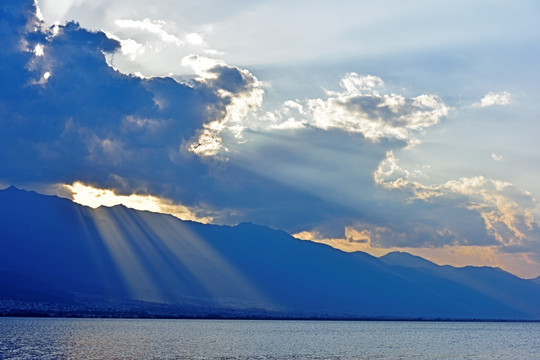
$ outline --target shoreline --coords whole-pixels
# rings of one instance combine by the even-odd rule
[[[481,319],[471,318],[467,319],[457,318],[417,318],[395,317],[352,317],[308,316],[285,316],[281,317],[275,316],[223,316],[212,314],[205,316],[174,315],[164,316],[144,314],[59,314],[34,313],[30,312],[27,313],[0,314],[0,318],[47,318],[70,319],[127,319],[170,320],[239,320],[244,321],[248,320],[261,321],[326,321],[331,322],[335,321],[352,322],[457,322],[463,322],[492,323],[496,322],[505,323],[540,323],[540,319]]]

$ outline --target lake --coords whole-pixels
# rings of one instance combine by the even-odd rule
[[[498,322],[424,322],[326,321],[229,320],[79,319],[44,318],[0,318],[0,359],[232,359],[478,359],[540,359],[540,323]]]

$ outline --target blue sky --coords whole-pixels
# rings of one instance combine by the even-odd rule
[[[248,221],[280,228],[305,239],[324,242],[348,251],[361,250],[378,255],[391,250],[409,251],[441,263],[499,266],[525,277],[540,275],[540,210],[536,200],[540,194],[540,163],[539,120],[540,6],[536,1],[414,2],[201,1],[195,2],[161,1],[71,1],[39,0],[41,22],[31,17],[32,1],[4,3],[2,30],[3,83],[0,108],[2,145],[0,182],[76,198],[90,191],[128,196],[138,194],[137,203],[153,198],[157,210],[224,225]]]

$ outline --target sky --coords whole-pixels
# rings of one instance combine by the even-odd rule
[[[540,141],[540,85],[540,6],[537,1],[335,1],[204,1],[46,0],[4,1],[0,6],[1,64],[0,107],[0,183],[67,197],[89,206],[123,203],[131,207],[175,214],[180,218],[218,224],[234,224],[247,221],[282,229],[301,239],[322,242],[347,251],[363,250],[378,256],[394,250],[408,251],[441,264],[498,266],[523,277],[540,276]]]

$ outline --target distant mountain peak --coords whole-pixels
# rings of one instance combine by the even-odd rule
[[[10,197],[14,197],[30,195],[48,196],[50,195],[45,195],[39,194],[34,191],[16,187],[15,185],[10,185],[10,186],[4,189],[0,190],[0,194],[1,193],[5,195],[9,195]]]
[[[11,192],[15,192],[26,191],[21,189],[20,189],[13,185],[10,185],[10,186],[6,188],[1,190],[2,191]]]
[[[429,268],[440,267],[436,264],[419,256],[414,255],[406,252],[394,251],[378,258],[388,265],[393,265],[414,268]]]
[[[97,207],[97,209],[101,208],[104,209],[126,209],[135,210],[137,209],[135,209],[128,207],[123,204],[117,204],[113,205],[101,205]],[[143,212],[146,210],[138,210],[139,211]]]

